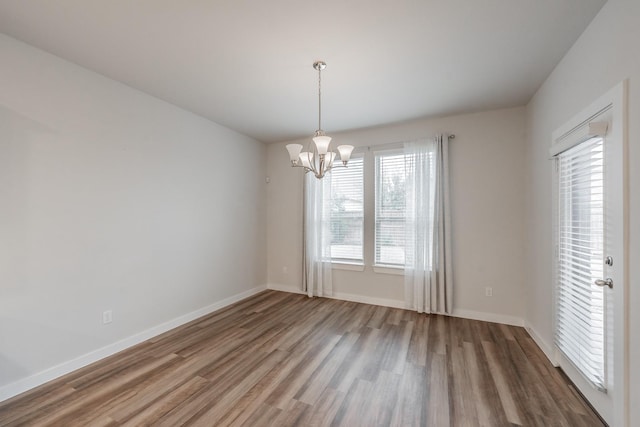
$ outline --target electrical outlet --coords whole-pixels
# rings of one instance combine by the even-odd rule
[[[107,324],[111,323],[113,319],[112,316],[112,311],[110,310],[108,310],[103,312],[102,317],[103,324]]]
[[[492,297],[493,295],[492,291],[492,287],[486,287],[485,290],[485,296],[488,297]]]

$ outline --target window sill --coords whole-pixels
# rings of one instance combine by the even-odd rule
[[[374,266],[373,269],[375,273],[385,274],[398,275],[404,275],[404,268],[402,267],[395,267],[380,265],[376,266]]]
[[[332,269],[335,270],[359,271],[361,272],[364,271],[364,264],[353,263],[337,262],[332,262]]]

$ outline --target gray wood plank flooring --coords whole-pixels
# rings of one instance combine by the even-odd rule
[[[0,404],[0,426],[300,426],[570,426],[603,426],[600,420],[570,387],[563,375],[551,365],[523,328],[442,316],[420,314],[403,310],[273,291],[267,291],[194,321],[9,400]]]

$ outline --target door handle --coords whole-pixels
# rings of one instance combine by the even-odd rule
[[[598,279],[594,282],[596,285],[601,287],[608,286],[609,288],[613,288],[613,281],[611,278],[610,278],[603,279]]]

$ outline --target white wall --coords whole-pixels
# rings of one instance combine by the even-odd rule
[[[425,119],[397,125],[339,134],[330,133],[336,143],[360,146],[373,146],[431,136],[440,131],[457,135],[450,145],[452,227],[454,270],[454,307],[459,315],[484,318],[511,323],[520,323],[524,315],[523,287],[524,187],[524,107],[433,119]],[[268,284],[273,287],[301,288],[302,222],[302,169],[291,168],[284,143],[268,145],[268,174],[271,180],[267,188],[268,259],[267,264]],[[367,265],[364,272],[334,270],[334,291],[339,295],[354,296],[362,300],[404,306],[403,277],[372,272],[372,240],[365,241],[365,261]],[[487,285],[493,287],[493,298],[484,297]],[[372,230],[370,214],[364,227]],[[372,195],[373,186],[369,185],[365,191]],[[308,140],[300,140],[299,143],[307,144]]]
[[[266,280],[265,145],[178,108],[0,34],[0,268],[0,389],[5,395],[37,380],[42,371],[199,309],[263,286]],[[113,310],[113,324],[102,326],[102,311]],[[5,387],[18,381],[17,388]]]
[[[552,306],[552,232],[551,165],[548,159],[548,151],[553,131],[624,79],[629,78],[629,180],[630,250],[629,254],[630,322],[631,398],[632,426],[640,422],[640,368],[636,362],[640,359],[640,314],[637,309],[640,305],[640,238],[640,152],[640,120],[640,58],[639,51],[640,31],[640,3],[636,0],[609,0],[594,20],[539,90],[527,107],[527,211],[526,230],[528,268],[527,295],[527,320],[534,331],[549,347],[553,341]]]

